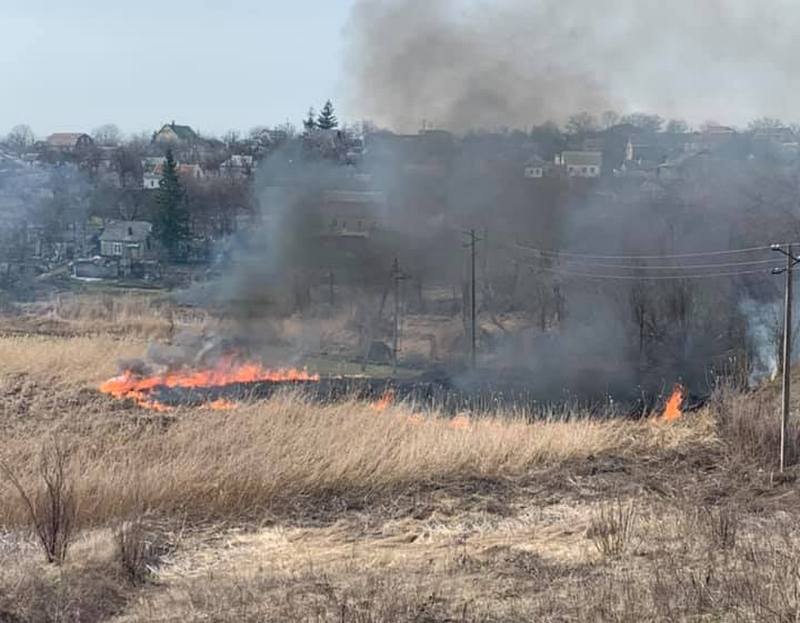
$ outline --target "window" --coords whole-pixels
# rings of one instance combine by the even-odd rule
[[[588,168],[584,166],[583,168],[582,166],[582,172],[583,174],[587,174],[588,172]]]
[[[112,255],[122,256],[122,244],[118,242],[114,242],[113,244],[112,242]]]

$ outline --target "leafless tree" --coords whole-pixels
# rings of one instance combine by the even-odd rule
[[[572,134],[581,134],[598,129],[596,118],[591,113],[585,112],[581,112],[571,116],[565,126],[567,131]]]
[[[665,130],[667,133],[678,134],[687,132],[689,129],[688,123],[686,121],[679,119],[672,119],[667,122]]]
[[[9,148],[18,154],[22,154],[35,143],[35,136],[29,125],[21,124],[13,127],[6,137],[5,142]]]
[[[114,124],[110,123],[99,126],[92,131],[92,137],[97,144],[101,146],[116,146],[122,141],[122,134],[119,128]]]
[[[630,124],[648,132],[659,132],[664,122],[663,118],[656,114],[652,114],[639,112],[624,115],[621,119],[621,123]]]
[[[617,112],[612,110],[609,110],[602,113],[601,117],[601,121],[603,128],[607,129],[617,124],[619,120],[620,116]]]

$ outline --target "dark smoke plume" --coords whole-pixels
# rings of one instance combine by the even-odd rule
[[[765,4],[744,0],[613,0],[606,2],[586,2],[582,0],[502,0],[484,3],[447,0],[359,0],[354,8],[346,37],[349,47],[345,73],[352,79],[350,110],[396,131],[417,131],[423,122],[457,131],[478,128],[524,127],[547,120],[562,122],[574,111],[644,110],[701,123],[710,119],[739,124],[763,115],[793,119],[800,97],[794,85],[799,70],[794,58],[794,38],[800,24],[800,6],[789,0],[775,0]]]

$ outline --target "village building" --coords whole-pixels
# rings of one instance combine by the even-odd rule
[[[377,225],[379,218],[385,214],[387,202],[384,192],[361,191],[329,190],[323,193],[321,210],[325,225],[322,234],[326,236],[343,237],[368,238]]]
[[[145,172],[142,177],[142,185],[145,190],[153,190],[158,189],[160,185],[161,175],[156,173],[150,172]]]
[[[154,254],[152,239],[152,224],[145,221],[108,221],[99,237],[100,243],[100,252],[101,256],[131,261],[139,261],[151,258]]]
[[[53,133],[46,138],[45,143],[47,147],[56,151],[71,153],[92,147],[94,143],[92,139],[88,134],[82,133],[74,133],[62,132],[60,133]]]
[[[161,129],[154,133],[153,138],[154,143],[170,144],[181,143],[190,143],[198,141],[200,137],[189,125],[178,125],[173,121],[169,124],[165,124]]]
[[[536,157],[526,161],[524,168],[524,177],[528,179],[539,179],[544,178],[547,164],[541,159]]]
[[[252,156],[248,155],[234,154],[220,164],[220,174],[223,176],[238,178],[245,178],[251,175],[254,167],[254,160]]]
[[[556,165],[563,167],[567,174],[571,177],[596,178],[600,176],[602,169],[602,152],[598,151],[563,151],[560,156],[556,156]]]

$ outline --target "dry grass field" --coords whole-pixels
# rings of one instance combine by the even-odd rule
[[[369,623],[401,621],[800,621],[800,512],[795,467],[781,475],[774,470],[777,439],[775,396],[769,389],[747,395],[720,389],[705,407],[674,422],[574,418],[527,423],[516,414],[452,418],[398,404],[381,411],[367,403],[313,404],[289,393],[222,412],[200,407],[157,413],[97,393],[96,385],[116,372],[116,359],[143,355],[150,339],[168,335],[176,321],[172,313],[137,300],[129,303],[76,303],[0,323],[0,622],[321,621]],[[791,449],[799,447],[793,422]]]

